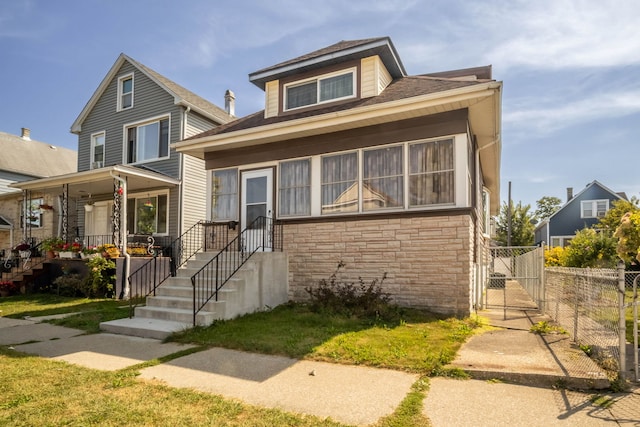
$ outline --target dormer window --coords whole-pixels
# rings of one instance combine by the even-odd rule
[[[284,103],[286,111],[313,105],[344,99],[355,97],[355,68],[351,70],[328,74],[308,80],[294,82],[285,86],[284,91]]]
[[[118,79],[118,106],[117,110],[119,111],[131,108],[133,107],[133,74],[129,74]]]

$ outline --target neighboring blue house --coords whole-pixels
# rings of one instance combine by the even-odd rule
[[[577,232],[585,228],[589,228],[596,224],[601,217],[611,208],[614,201],[627,198],[624,193],[616,193],[595,180],[590,183],[580,192],[573,197],[573,188],[567,188],[567,202],[556,212],[537,226],[535,230],[535,238],[536,244],[543,243],[552,247],[566,247]]]

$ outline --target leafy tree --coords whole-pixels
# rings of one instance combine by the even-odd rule
[[[536,220],[542,221],[548,218],[556,212],[562,206],[562,202],[559,198],[552,196],[545,196],[535,202],[537,207],[533,215]]]
[[[607,233],[599,232],[592,228],[587,228],[578,231],[568,247],[565,247],[563,256],[564,266],[568,267],[591,268],[615,268],[617,257],[616,249],[617,239]]]
[[[615,232],[614,236],[618,238],[617,251],[618,256],[628,264],[633,264],[637,265],[640,260],[640,210],[636,210],[635,212],[627,212],[622,218],[618,227]]]
[[[532,223],[532,217],[529,212],[530,205],[522,205],[520,201],[515,207],[511,202],[511,246],[530,246],[534,244],[534,227]],[[508,222],[509,208],[505,202],[503,204],[496,222],[496,240],[501,244],[506,246],[508,243]]]
[[[608,210],[604,217],[600,218],[598,223],[594,226],[598,229],[608,231],[613,234],[620,224],[623,216],[628,212],[634,213],[635,212],[640,211],[640,207],[638,207],[639,201],[635,196],[628,200],[619,199],[613,202],[611,209]]]

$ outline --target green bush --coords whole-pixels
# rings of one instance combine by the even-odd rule
[[[380,279],[373,279],[368,285],[360,276],[357,282],[347,282],[338,279],[338,272],[347,265],[340,260],[334,273],[327,279],[322,279],[316,287],[310,286],[305,288],[310,297],[312,311],[319,312],[326,312],[350,316],[384,318],[392,314],[395,307],[390,304],[391,299],[390,294],[383,291],[381,287],[387,276],[386,271]]]
[[[88,277],[85,282],[85,296],[90,297],[112,297],[114,292],[116,279],[115,268],[115,263],[111,260],[100,257],[90,258],[87,264],[89,271]]]
[[[54,287],[52,290],[56,292],[58,295],[65,296],[74,297],[81,296],[85,296],[85,289],[84,281],[81,276],[81,275],[73,273],[65,274],[56,278],[53,282]]]
[[[616,239],[612,237],[606,232],[599,232],[590,228],[586,228],[578,231],[568,247],[565,247],[564,254],[564,266],[568,267],[589,268],[615,268],[617,262],[616,243]]]

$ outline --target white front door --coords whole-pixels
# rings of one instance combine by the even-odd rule
[[[257,248],[261,248],[265,251],[271,251],[271,231],[272,226],[271,219],[273,216],[273,168],[242,172],[241,187],[241,230],[247,229],[243,244],[246,250],[252,252]],[[268,218],[265,220],[261,220],[255,221],[260,217]]]

